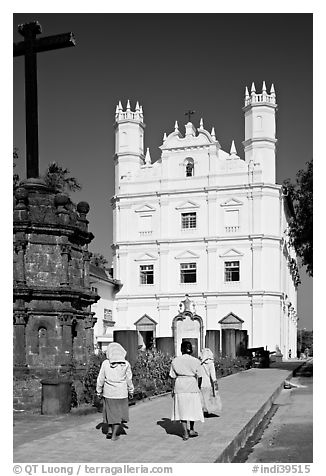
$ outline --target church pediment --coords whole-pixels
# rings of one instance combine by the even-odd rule
[[[136,258],[135,257],[135,261],[153,261],[157,260],[157,257],[149,253],[145,253],[140,255]]]
[[[244,254],[240,252],[233,248],[230,249],[225,252],[226,253],[220,254],[220,257],[225,258],[231,257],[233,258],[238,257],[242,257],[243,255]]]
[[[153,326],[157,325],[157,322],[149,316],[146,314],[145,314],[135,322],[134,325],[139,326]]]
[[[196,203],[191,201],[188,201],[184,202],[175,208],[178,210],[187,210],[192,209],[199,208],[199,205]]]
[[[176,130],[167,136],[163,143],[160,147],[161,150],[174,149],[186,148],[193,147],[204,147],[213,144],[220,148],[218,141],[207,131],[203,129],[197,129],[198,135],[196,135],[196,130],[191,123],[194,131],[183,136],[182,135],[179,130]],[[187,129],[189,123],[186,126]]]
[[[231,311],[229,314],[222,318],[219,322],[220,324],[227,325],[238,325],[243,323],[244,321],[233,313]]]
[[[231,198],[222,203],[221,204],[222,207],[235,206],[239,206],[243,205],[243,202],[235,198]]]
[[[185,251],[176,256],[175,259],[198,259],[199,257],[200,256],[190,250],[186,250],[188,251]]]
[[[137,213],[151,212],[152,213],[156,211],[151,205],[145,204],[143,205],[134,211]]]

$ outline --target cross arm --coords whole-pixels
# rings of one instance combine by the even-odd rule
[[[36,53],[41,52],[68,47],[75,46],[76,44],[75,39],[73,33],[69,32],[69,33],[60,34],[42,38],[34,39],[31,46],[32,52]],[[23,41],[18,43],[14,43],[13,50],[13,56],[20,56],[26,54],[26,53],[30,47],[28,41]]]

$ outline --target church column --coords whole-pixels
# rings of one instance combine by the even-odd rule
[[[14,366],[27,366],[26,359],[26,328],[28,317],[26,310],[15,310],[14,313]]]
[[[252,261],[253,283],[253,290],[259,290],[263,288],[262,284],[262,277],[261,273],[262,263],[262,241],[259,237],[259,239],[254,239],[252,243]]]
[[[84,283],[84,287],[88,289],[90,288],[90,262],[91,254],[89,251],[85,250],[83,252],[83,273]]]
[[[93,314],[95,313],[91,313],[84,319],[85,337],[86,343],[85,354],[86,362],[88,359],[89,355],[93,352],[94,346],[94,326],[97,320],[97,319]]]
[[[58,317],[61,328],[61,361],[61,365],[66,365],[70,364],[73,357],[73,342],[72,329],[73,313],[63,313]]]
[[[69,285],[69,262],[71,250],[71,246],[67,243],[63,243],[62,245],[61,243],[61,257],[62,261],[61,274],[60,284],[63,285]]]
[[[14,246],[16,254],[15,270],[15,280],[17,284],[25,284],[26,282],[25,269],[25,253],[27,246],[28,243],[26,239],[20,239],[15,242]]]
[[[262,232],[262,222],[261,218],[262,208],[262,191],[260,187],[258,190],[254,187],[252,195],[253,201],[253,229],[252,233],[255,234],[261,234]]]
[[[161,244],[160,247],[160,260],[159,264],[160,268],[160,286],[159,291],[161,292],[165,292],[167,291],[169,286],[168,279],[168,260],[169,250],[168,248],[164,249],[163,246],[169,246],[167,245]]]
[[[217,277],[217,258],[216,254],[217,252],[217,248],[214,242],[213,246],[208,243],[206,248],[207,254],[207,261],[206,265],[207,271],[207,290],[210,291],[215,291],[216,289]]]

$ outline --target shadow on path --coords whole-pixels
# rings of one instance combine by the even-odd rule
[[[183,431],[182,424],[178,421],[172,421],[171,419],[167,418],[162,418],[161,420],[157,421],[157,425],[161,426],[166,432],[168,434],[174,435],[179,437],[182,438]]]

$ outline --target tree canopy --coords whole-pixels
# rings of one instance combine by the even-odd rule
[[[49,165],[43,177],[47,186],[62,192],[74,192],[81,189],[81,185],[78,183],[77,179],[69,175],[70,171],[66,168],[61,167],[58,163],[52,161]]]
[[[95,266],[106,270],[109,269],[108,261],[107,260],[104,256],[105,255],[96,252],[92,253],[92,254],[90,262]]]
[[[294,210],[294,216],[290,219],[289,226],[289,234],[290,242],[293,246],[303,265],[306,269],[309,276],[313,276],[313,159],[306,163],[306,168],[299,170],[296,176],[296,181],[294,184],[288,179],[284,181],[284,185],[287,189],[289,196],[292,201]]]

